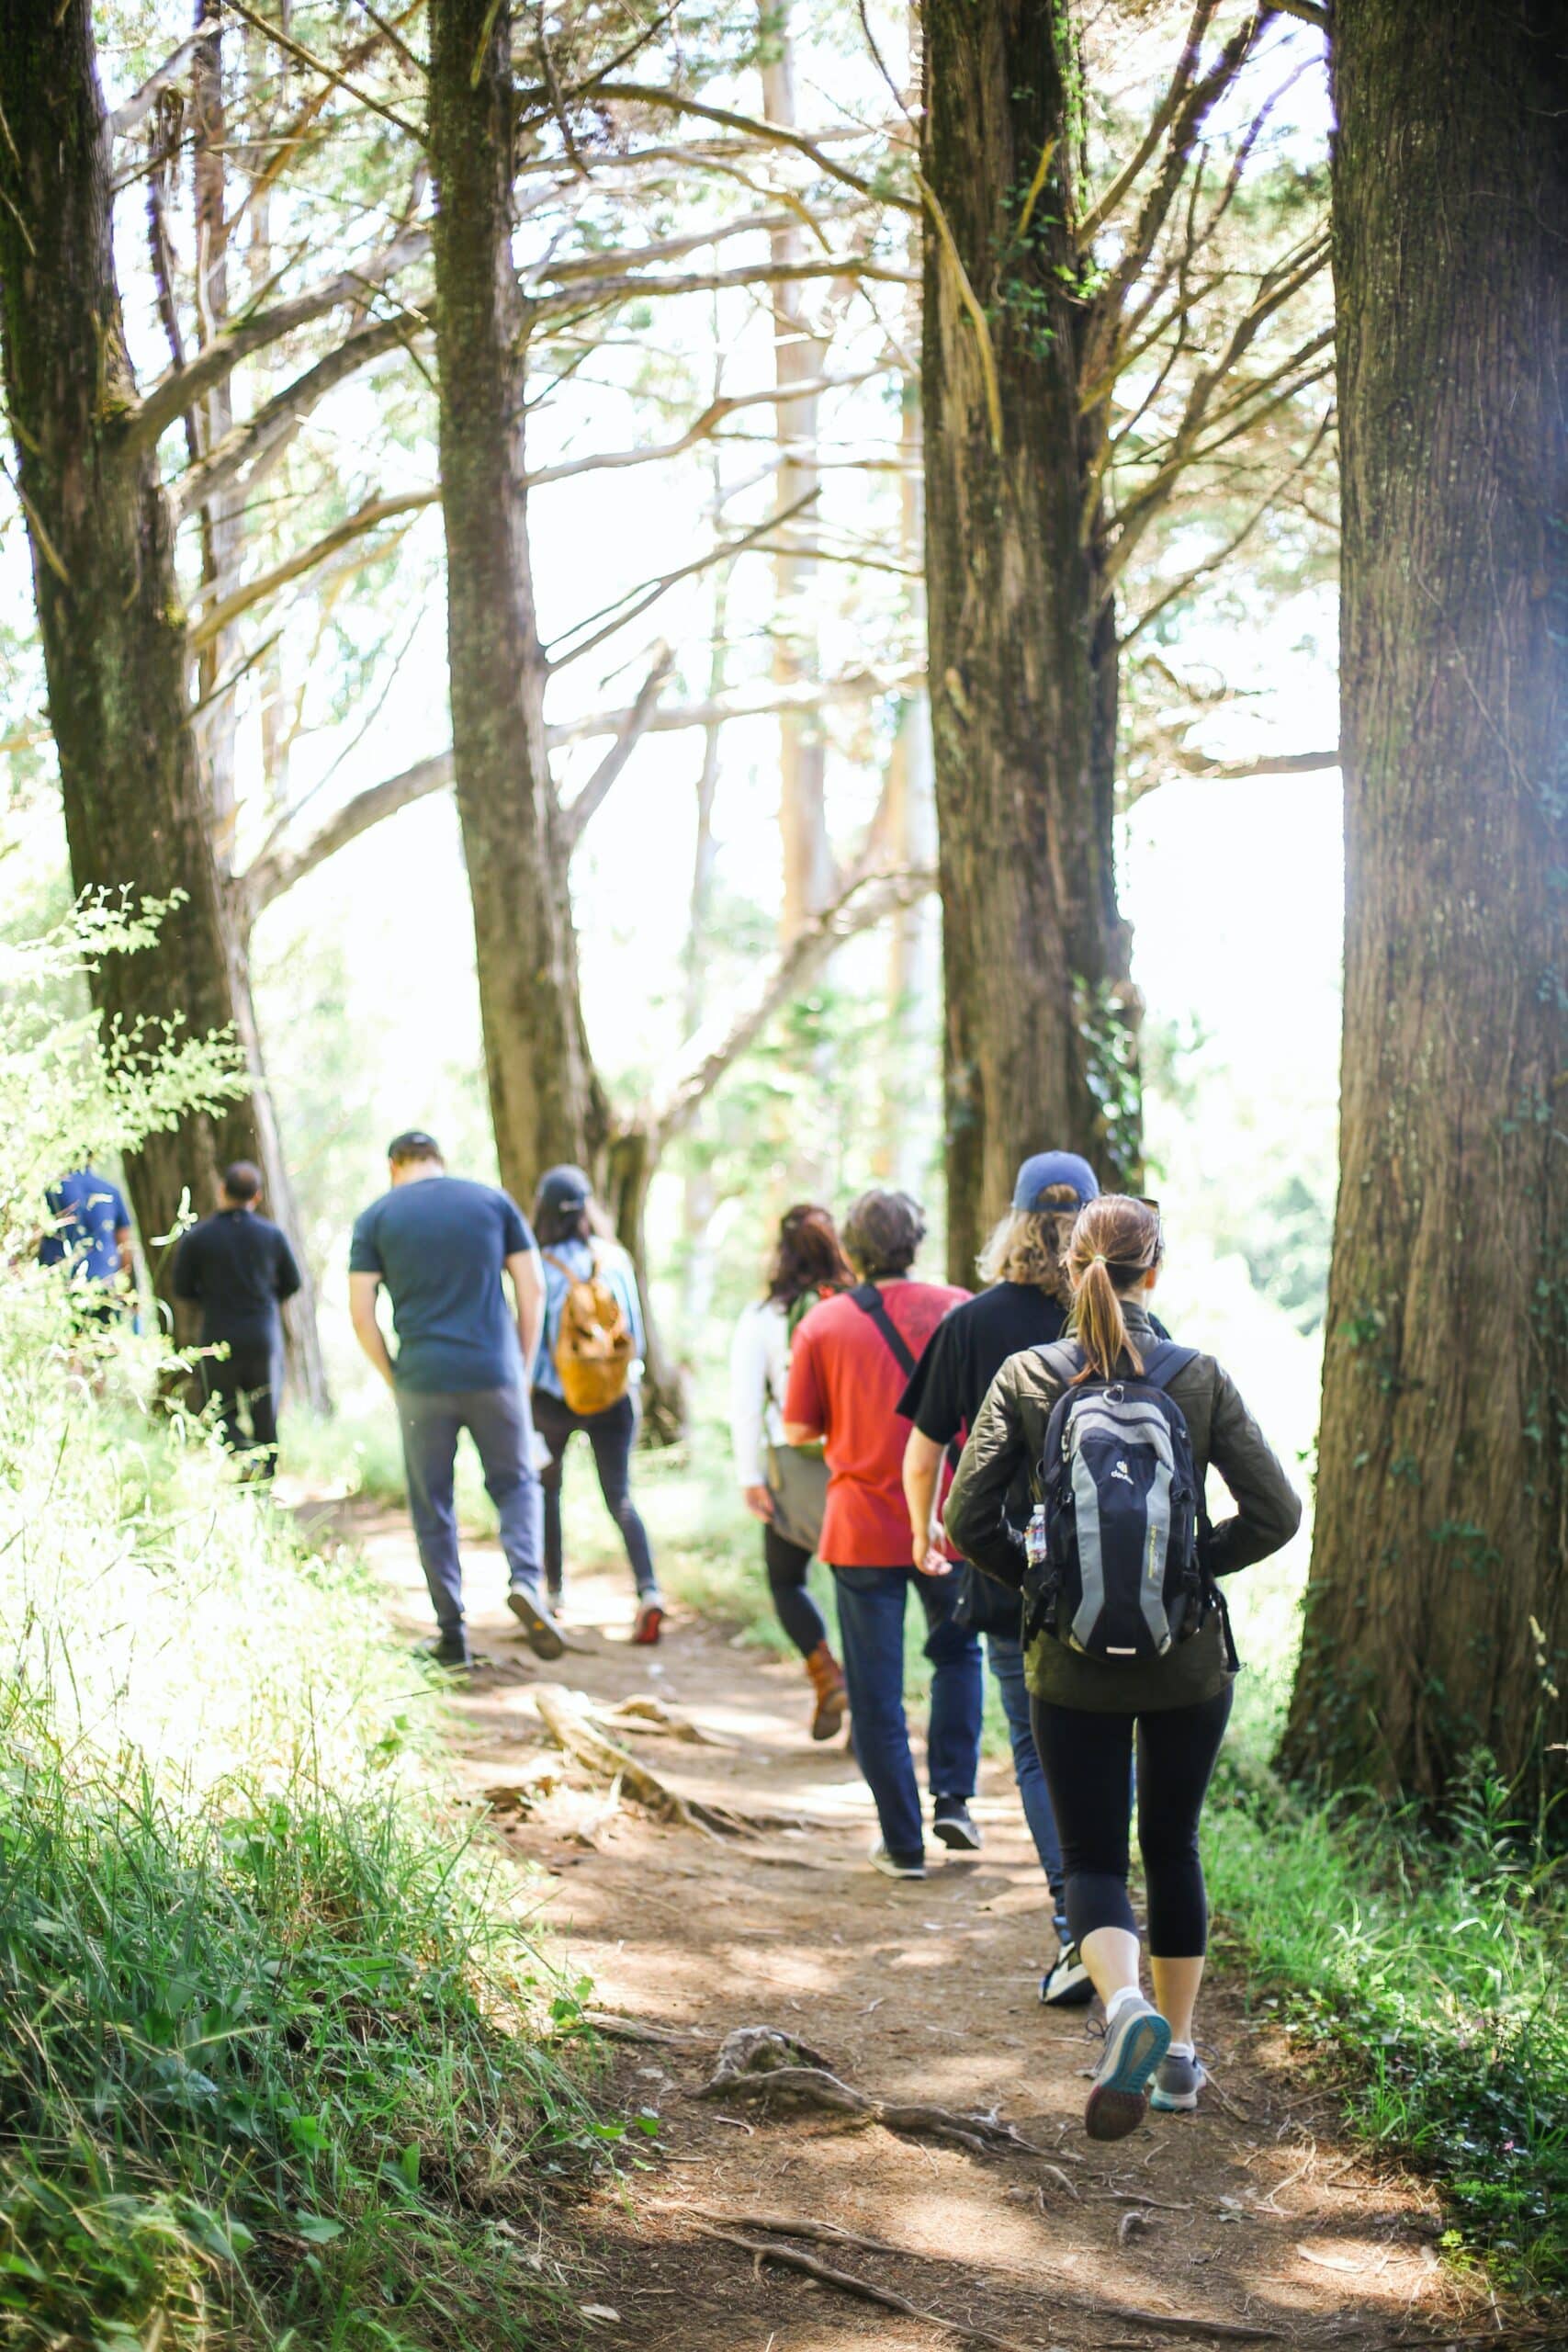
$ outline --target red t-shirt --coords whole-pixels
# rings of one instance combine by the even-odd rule
[[[845,1293],[815,1306],[799,1325],[793,1344],[784,1419],[825,1434],[829,1483],[818,1553],[823,1561],[840,1566],[912,1566],[913,1552],[902,1484],[902,1462],[911,1425],[897,1410],[907,1377],[875,1322]],[[970,1295],[956,1287],[903,1279],[882,1286],[881,1295],[888,1314],[916,1360],[944,1314]]]

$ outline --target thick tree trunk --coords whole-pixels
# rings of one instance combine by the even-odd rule
[[[128,1032],[175,1021],[195,1035],[233,1028],[257,1081],[252,1093],[218,1114],[189,1116],[169,1133],[149,1137],[126,1171],[143,1242],[161,1283],[170,1257],[156,1245],[175,1227],[184,1201],[205,1212],[224,1162],[242,1156],[267,1164],[265,1104],[243,957],[215,864],[186,691],[185,629],[173,562],[170,521],[152,452],[127,455],[119,426],[134,393],[111,254],[110,162],[87,0],[39,9],[28,0],[0,0],[0,241],[6,385],[32,550],[38,608],[74,887],[168,902],[155,946],[107,958],[92,981],[96,1005]]]
[[[1067,66],[1055,10],[1019,0],[930,0],[924,13],[924,172],[942,220],[927,220],[922,361],[931,692],[944,929],[946,1142],[950,1275],[968,1281],[987,1224],[1006,1204],[1016,1163],[1032,1149],[1056,1145],[1084,1151],[1110,1184],[1136,1181],[1140,1157],[1134,1000],[1128,981],[1128,937],[1116,906],[1112,818],[1117,682],[1115,617],[1094,560],[1093,479],[1103,412],[1080,413],[1077,344],[1085,310],[1069,294],[1077,265],[1062,224],[1068,139]],[[994,417],[979,336],[942,231],[944,223],[987,324],[996,367]],[[1046,146],[1055,155],[1022,236],[1021,212]]]
[[[510,7],[486,0],[434,0],[431,12],[431,156],[437,198],[434,234],[440,450],[447,561],[448,634],[455,785],[472,903],[484,1046],[495,1136],[503,1183],[525,1203],[542,1169],[565,1159],[594,1166],[609,1127],[584,1037],[564,847],[548,772],[543,707],[544,676],[529,560],[524,458],[524,382],[527,322],[512,257],[513,149]]]
[[[1341,651],[1348,889],[1340,1189],[1330,1288],[1315,1532],[1303,1655],[1285,1750],[1293,1769],[1443,1802],[1477,1744],[1540,1793],[1568,1776],[1568,1145],[1563,1135],[1568,1013],[1564,956],[1568,817],[1562,748],[1568,718],[1568,440],[1564,432],[1563,255],[1568,250],[1567,85],[1559,14],[1544,0],[1497,9],[1408,10],[1399,0],[1336,0],[1334,204],[1344,519]]]

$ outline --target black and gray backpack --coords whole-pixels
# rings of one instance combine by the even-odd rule
[[[1187,1421],[1167,1387],[1198,1353],[1167,1340],[1149,1350],[1141,1376],[1074,1382],[1086,1360],[1076,1342],[1055,1342],[1038,1350],[1051,1373],[1066,1385],[1048,1422],[1024,1590],[1026,1641],[1043,1629],[1079,1652],[1113,1663],[1153,1660],[1198,1632],[1212,1593],[1200,1555],[1201,1499]]]

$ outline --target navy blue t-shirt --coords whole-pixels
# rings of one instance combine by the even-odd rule
[[[130,1227],[130,1214],[120,1188],[90,1166],[68,1173],[48,1189],[48,1203],[53,1225],[39,1245],[39,1257],[43,1265],[69,1263],[74,1279],[107,1284],[114,1282],[121,1270],[118,1232]]]
[[[471,1181],[445,1175],[411,1181],[389,1190],[363,1212],[354,1227],[349,1272],[380,1274],[390,1296],[398,1346],[393,1367],[397,1385],[423,1393],[476,1391],[515,1385],[521,1374],[520,1348],[502,1279],[505,1259],[533,1247],[533,1235],[516,1204],[505,1193]]]

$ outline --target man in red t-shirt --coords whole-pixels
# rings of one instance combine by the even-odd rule
[[[935,1836],[947,1846],[974,1852],[981,1841],[968,1811],[977,1767],[983,1694],[980,1648],[974,1632],[954,1620],[955,1581],[945,1573],[925,1574],[915,1561],[902,1486],[902,1461],[911,1425],[897,1410],[908,1376],[938,1322],[967,1292],[908,1278],[926,1225],[919,1206],[905,1193],[873,1189],[852,1204],[841,1238],[862,1283],[810,1310],[795,1335],[784,1412],[785,1438],[794,1444],[825,1438],[829,1483],[818,1553],[834,1577],[856,1758],[874,1794],[882,1832],[872,1863],[891,1877],[925,1877],[921,1810],[903,1701],[905,1608],[908,1589],[914,1584],[929,1621],[925,1653],[932,1667],[928,1755]]]

